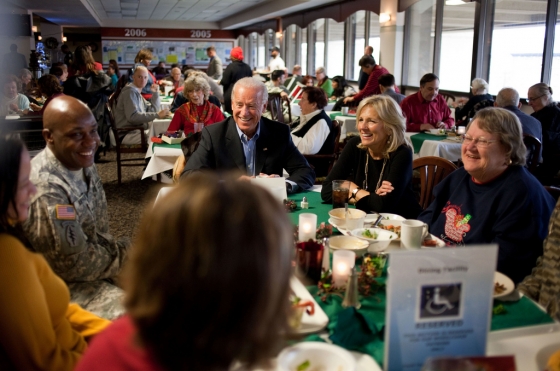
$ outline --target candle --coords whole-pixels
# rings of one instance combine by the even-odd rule
[[[337,250],[333,252],[333,279],[335,287],[345,287],[347,281],[350,275],[350,270],[354,267],[355,263],[356,256],[354,252],[345,250]]]
[[[465,134],[466,131],[466,127],[464,126],[458,126],[457,129],[457,134]]]
[[[316,236],[317,222],[317,215],[310,213],[303,213],[299,215],[299,225],[298,240],[302,242],[307,241],[310,239],[315,240]]]

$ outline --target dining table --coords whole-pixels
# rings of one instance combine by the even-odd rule
[[[322,295],[317,285],[305,286],[308,292],[328,318],[325,326],[316,331],[303,333],[295,341],[314,341],[332,343],[351,351],[359,362],[368,367],[358,367],[357,370],[382,371],[384,362],[386,311],[387,298],[385,289],[387,282],[391,251],[400,250],[400,244],[394,240],[387,249],[389,259],[380,277],[376,278],[377,286],[370,296],[359,295],[360,309],[342,307],[343,296],[336,294]],[[547,357],[554,350],[560,349],[560,324],[552,319],[541,306],[525,296],[517,294],[493,301],[493,308],[500,308],[501,314],[492,314],[486,349],[486,356],[500,356],[511,355],[515,357],[517,370],[530,371],[542,371],[539,359]],[[317,215],[317,223],[329,223],[329,212],[332,208],[332,204],[323,202],[320,194],[321,186],[314,186],[311,190],[289,195],[288,198],[297,204],[297,209],[286,214],[295,227],[301,213],[312,213]],[[158,194],[155,204],[165,202],[164,197],[173,187],[163,187]],[[304,210],[299,206],[305,196],[309,207]],[[337,236],[341,232],[333,227],[333,234]],[[357,258],[356,267],[361,266],[361,258]]]
[[[452,135],[450,134],[436,135],[428,133],[420,133],[406,132],[405,136],[409,139],[413,146],[414,150],[414,158],[417,158],[429,156],[434,156],[441,157],[453,162],[457,162],[461,157],[461,150],[462,144],[460,136]]]

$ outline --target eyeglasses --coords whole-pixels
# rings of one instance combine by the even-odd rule
[[[530,102],[533,102],[544,96],[545,94],[542,95],[534,98],[528,98],[526,99]]]
[[[488,140],[483,137],[475,138],[472,137],[468,135],[464,135],[462,138],[462,143],[468,145],[469,145],[474,142],[474,145],[478,148],[487,148],[490,144],[499,141],[497,140]]]

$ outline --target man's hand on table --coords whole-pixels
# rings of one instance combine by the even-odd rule
[[[432,126],[434,125],[427,123],[425,123],[420,125],[420,131],[426,131],[432,129],[436,129],[436,127]]]

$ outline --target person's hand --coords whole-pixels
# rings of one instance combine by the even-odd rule
[[[279,178],[280,176],[276,174],[271,174],[269,175],[264,173],[260,173],[259,176],[259,177],[264,178]]]
[[[19,111],[19,108],[17,104],[13,103],[9,104],[9,109],[16,112]]]
[[[354,101],[354,97],[346,97],[343,102],[346,104],[347,103]]]
[[[422,131],[426,130],[435,129],[435,127],[431,124],[425,123],[420,125],[420,131]]]
[[[161,119],[163,119],[170,115],[170,112],[168,108],[164,108],[158,112],[158,117]]]
[[[152,84],[150,88],[153,93],[155,93],[159,91],[159,85],[156,84]]]
[[[286,92],[283,91],[280,93],[281,97],[286,97],[287,99],[288,95]]]
[[[37,105],[38,104],[33,103],[29,103],[31,104],[29,105],[31,109],[31,110],[35,111],[39,111],[43,108],[42,107]]]
[[[445,123],[443,122],[439,122],[437,125],[438,129],[439,128],[445,129],[446,127]]]
[[[243,181],[250,182],[252,178],[256,178],[253,176],[243,175],[239,177],[238,180]]]
[[[377,188],[376,194],[380,196],[384,196],[391,192],[395,189],[394,188],[391,183],[392,182],[387,181],[383,181],[378,190]]]

